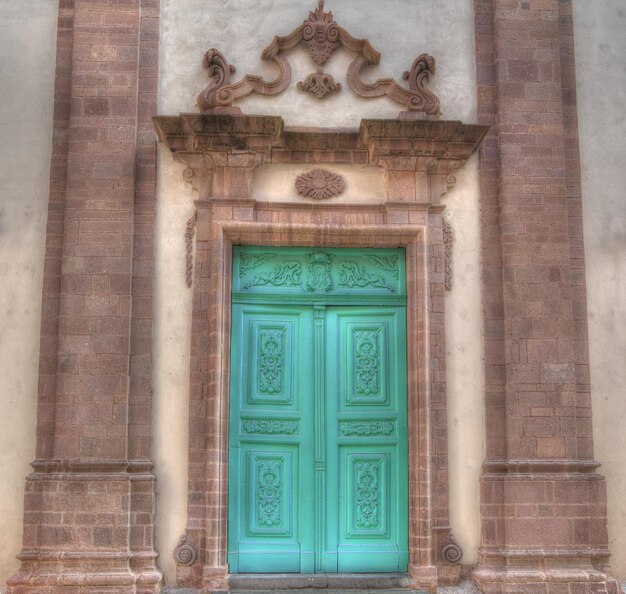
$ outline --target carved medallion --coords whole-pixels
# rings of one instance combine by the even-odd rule
[[[330,74],[317,70],[316,72],[308,75],[304,81],[298,82],[297,87],[300,90],[314,94],[320,99],[321,99],[331,93],[338,92],[341,88],[341,84],[336,82]]]
[[[319,169],[315,169],[298,176],[295,183],[297,191],[300,195],[317,199],[326,199],[341,194],[345,188],[345,182],[341,176],[330,171]]]
[[[309,279],[306,287],[309,292],[321,291],[328,292],[332,291],[334,287],[331,275],[331,265],[333,254],[321,253],[314,253],[309,255]]]
[[[321,65],[329,59],[335,50],[339,48],[339,30],[337,25],[334,21],[332,12],[324,13],[324,1],[320,0],[317,9],[313,12],[309,12],[309,17],[303,22],[302,36],[303,42],[309,51],[312,58],[315,62]]]

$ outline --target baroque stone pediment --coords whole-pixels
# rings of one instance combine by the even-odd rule
[[[435,61],[433,57],[425,53],[417,57],[409,70],[404,72],[402,76],[408,83],[408,89],[391,78],[381,78],[372,83],[365,82],[361,77],[362,70],[368,66],[379,64],[382,55],[371,46],[368,40],[355,38],[334,21],[333,12],[324,12],[324,1],[320,0],[316,10],[309,12],[308,18],[288,35],[275,37],[262,53],[260,58],[274,63],[279,68],[278,76],[273,80],[268,81],[256,74],[248,74],[236,82],[231,82],[231,77],[236,71],[235,66],[231,64],[220,50],[211,47],[204,55],[203,66],[208,72],[211,83],[198,95],[197,104],[202,112],[231,108],[237,100],[253,93],[264,95],[277,95],[286,90],[290,84],[292,76],[291,67],[285,53],[301,44],[307,48],[313,61],[320,66],[330,59],[335,51],[341,47],[356,55],[347,70],[347,83],[354,94],[366,98],[386,96],[406,110],[436,117],[441,113],[439,100],[427,87],[430,78],[435,72]],[[328,74],[319,69],[297,85],[301,90],[314,93],[320,99],[330,93],[340,91],[340,85]]]

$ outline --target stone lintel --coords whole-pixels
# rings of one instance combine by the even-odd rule
[[[296,127],[285,127],[282,118],[274,116],[251,116],[240,114],[181,114],[177,116],[157,116],[153,119],[159,138],[187,167],[183,175],[199,194],[201,200],[216,198],[249,199],[252,194],[252,170],[261,164],[347,164],[384,167],[387,173],[387,201],[439,204],[440,197],[454,185],[452,173],[461,167],[475,150],[488,130],[486,126],[467,125],[457,121],[405,120],[362,120],[358,130],[342,128],[332,129]]]

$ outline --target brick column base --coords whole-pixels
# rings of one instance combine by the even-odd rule
[[[570,469],[561,463],[551,468],[519,468],[512,474],[507,473],[506,464],[501,467],[486,465],[486,472],[481,479],[481,519],[483,535],[479,567],[473,572],[473,579],[484,594],[619,594],[619,583],[605,572],[610,553],[606,546],[606,487],[604,478],[594,471],[598,463],[572,463]]]
[[[148,464],[109,462],[85,463],[55,460],[34,462],[35,471],[26,479],[24,547],[18,558],[22,561],[20,571],[9,580],[7,594],[155,594],[161,591],[162,575],[156,565],[156,556],[151,543],[151,523],[155,499],[155,481]]]

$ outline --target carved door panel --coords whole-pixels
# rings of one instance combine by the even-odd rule
[[[313,310],[309,306],[233,305],[231,373],[231,409],[229,459],[229,563],[231,572],[310,572],[314,571],[313,476],[310,459],[313,447],[313,418],[309,411],[312,400],[312,328]]]
[[[229,451],[229,519],[228,560],[231,572],[337,572],[406,571],[408,559],[406,348],[405,309],[400,296],[389,306],[367,303],[373,291],[392,293],[403,286],[392,282],[401,275],[384,278],[353,260],[372,256],[376,265],[389,266],[392,256],[342,252],[305,254],[309,275],[305,277],[293,249],[285,256],[274,248],[273,253],[258,253],[234,262],[240,266],[234,289],[232,316]],[[299,295],[259,294],[267,285],[300,289]],[[250,262],[260,262],[269,268],[261,272],[251,270]],[[329,285],[345,292],[340,298],[329,294]],[[283,258],[278,265],[271,262],[274,253]],[[330,265],[333,258],[340,262],[336,269]]]
[[[326,310],[326,358],[325,381],[327,456],[327,551],[324,556],[324,570],[344,572],[387,572],[406,571],[408,562],[408,494],[406,370],[406,341],[405,308],[396,307],[337,307]]]

